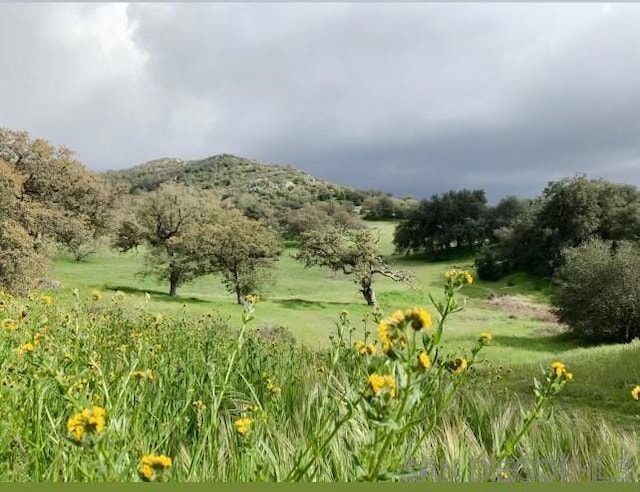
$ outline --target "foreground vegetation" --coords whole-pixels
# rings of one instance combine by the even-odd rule
[[[472,344],[480,331],[491,331],[495,337],[493,344],[485,349],[484,355],[492,364],[496,387],[513,390],[526,399],[531,393],[531,379],[555,359],[563,359],[589,378],[579,378],[561,394],[556,404],[607,419],[631,432],[638,427],[638,406],[629,397],[629,389],[640,377],[640,347],[636,344],[592,345],[570,338],[549,312],[547,282],[522,274],[515,274],[494,282],[476,281],[464,290],[465,309],[452,318],[444,342],[452,348]],[[167,296],[166,286],[150,277],[136,277],[131,274],[144,267],[144,253],[117,254],[106,250],[78,264],[72,257],[58,257],[50,276],[63,282],[63,288],[51,291],[60,305],[70,306],[75,302],[70,290],[75,286],[85,298],[95,289],[112,294],[119,290],[127,294],[119,303],[126,309],[135,309],[145,302],[150,311],[178,317],[197,317],[212,314],[232,324],[238,319],[238,306],[216,277],[203,277],[185,286],[177,298]],[[259,316],[255,323],[258,328],[287,330],[296,341],[313,349],[325,349],[329,343],[337,313],[346,308],[355,322],[370,312],[348,276],[336,275],[322,268],[306,268],[293,259],[296,249],[287,248],[277,263],[277,282],[262,294]],[[388,313],[407,306],[428,305],[428,292],[437,292],[441,288],[443,272],[452,265],[472,265],[472,257],[440,262],[426,262],[420,257],[391,256],[394,223],[370,223],[381,237],[380,247],[388,260],[411,272],[422,289],[416,290],[383,278],[378,283],[378,301]]]
[[[473,341],[453,350],[440,345],[440,334],[446,339],[450,330],[442,320],[457,310],[451,296],[436,296],[443,304],[429,312],[419,309],[383,318],[373,312],[363,329],[345,312],[338,317],[334,339],[326,350],[316,351],[294,343],[277,330],[259,330],[252,319],[261,309],[251,297],[238,323],[231,326],[214,315],[169,317],[156,312],[144,301],[136,310],[123,309],[126,295],[94,292],[89,297],[76,294],[72,307],[61,307],[53,296],[34,295],[28,300],[2,297],[1,387],[0,476],[3,480],[221,480],[463,480],[637,480],[640,460],[637,438],[583,412],[548,411],[548,399],[581,379],[580,372],[570,375],[563,365],[548,363],[538,391],[539,412],[533,412],[533,403],[497,386],[478,354],[492,348],[491,334],[476,334]]]
[[[294,170],[263,166],[228,156],[192,163],[165,160],[124,174],[132,182],[110,187],[86,170],[70,151],[4,128],[0,132],[0,402],[0,478],[7,480],[368,480],[637,480],[640,364],[636,306],[640,293],[633,267],[637,262],[637,190],[579,177],[549,186],[543,199],[531,202],[508,198],[488,209],[482,190],[453,192],[414,204],[328,185],[306,176],[298,183]],[[218,196],[221,186],[256,192],[257,202]],[[408,216],[403,223],[360,221],[355,204],[363,217]],[[482,282],[473,281],[474,249],[495,241],[474,260]],[[251,171],[255,179],[234,181],[236,165]],[[549,304],[550,298],[569,329],[559,324]],[[511,258],[513,251],[528,258],[524,264]],[[253,317],[258,291],[261,295],[257,321]]]

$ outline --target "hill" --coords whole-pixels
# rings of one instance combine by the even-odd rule
[[[126,183],[132,193],[154,190],[164,182],[175,181],[217,191],[222,200],[229,200],[240,208],[245,209],[266,204],[277,210],[284,208],[300,208],[306,203],[321,201],[331,201],[350,202],[354,205],[360,205],[367,196],[377,195],[382,192],[364,191],[320,179],[290,166],[265,164],[257,161],[227,154],[221,154],[198,160],[185,160],[174,158],[161,158],[123,170],[109,171],[102,175],[110,183]]]

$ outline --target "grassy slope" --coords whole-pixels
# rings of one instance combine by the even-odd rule
[[[495,337],[493,345],[487,348],[486,355],[492,365],[491,373],[499,385],[506,384],[517,391],[528,394],[531,390],[531,379],[555,359],[562,359],[575,372],[576,379],[561,396],[565,403],[597,411],[626,426],[632,427],[640,422],[640,406],[630,398],[630,387],[640,382],[640,344],[582,347],[558,333],[559,327],[527,311],[508,311],[490,304],[485,300],[490,292],[523,295],[535,302],[547,302],[547,290],[538,288],[537,281],[523,275],[517,275],[498,282],[476,282],[466,290],[466,309],[453,317],[447,331],[447,343],[452,351],[471,346],[480,331],[491,331]],[[291,258],[293,250],[287,249],[278,264],[277,284],[263,293],[264,299],[258,306],[258,325],[288,327],[301,342],[314,346],[324,345],[331,334],[339,312],[345,308],[349,311],[356,326],[361,326],[360,320],[369,310],[356,291],[350,278],[342,275],[335,276],[320,268],[306,269]],[[150,305],[160,312],[177,312],[202,313],[214,310],[238,322],[240,310],[218,279],[210,277],[200,279],[179,289],[179,298],[171,299],[166,294],[167,286],[148,278],[133,276],[142,266],[142,256],[134,254],[119,255],[106,250],[80,264],[65,256],[55,261],[51,277],[62,281],[66,289],[55,295],[71,299],[70,288],[78,287],[84,296],[92,289],[109,290],[120,289],[130,294],[126,301],[133,305],[143,302],[145,291],[151,294]],[[472,258],[436,263],[426,262],[422,259],[390,256],[390,260],[413,272],[422,291],[414,291],[385,279],[379,279],[376,284],[379,300],[386,312],[417,305],[428,305],[428,293],[439,295],[444,271],[452,265],[471,267]],[[375,222],[370,225],[380,230],[382,252],[391,255],[393,223]],[[368,328],[375,332],[373,325]]]

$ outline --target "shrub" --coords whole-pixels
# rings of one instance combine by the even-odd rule
[[[557,270],[555,277],[557,287],[552,298],[556,313],[560,321],[567,324],[574,334],[587,339],[627,342],[640,335],[640,278],[637,274],[640,270],[640,250],[637,245],[629,242],[607,242],[600,240],[591,240],[583,245],[565,250],[563,254],[564,265]]]
[[[505,263],[507,261],[499,259],[499,255],[495,250],[484,246],[482,250],[475,259],[475,268],[480,279],[492,281],[497,280],[504,276],[508,272]]]
[[[42,274],[45,262],[44,258],[35,250],[33,238],[27,233],[21,225],[9,219],[0,223],[0,290],[23,293],[29,290],[35,283],[38,276]]]

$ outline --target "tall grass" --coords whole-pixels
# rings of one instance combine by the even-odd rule
[[[480,372],[469,372],[467,381],[438,414],[430,403],[422,400],[415,406],[411,431],[402,440],[386,439],[392,421],[373,421],[370,412],[357,388],[365,388],[368,375],[385,367],[385,355],[360,356],[351,343],[363,335],[351,327],[347,313],[340,315],[338,331],[329,349],[317,352],[296,344],[280,332],[266,332],[252,329],[253,306],[245,310],[236,328],[213,315],[168,317],[152,312],[144,302],[136,309],[123,309],[121,293],[105,300],[96,292],[93,299],[77,299],[73,308],[61,309],[52,298],[38,295],[18,300],[5,295],[0,299],[0,481],[140,481],[140,459],[146,455],[165,455],[173,460],[168,470],[158,469],[156,479],[178,481],[253,481],[260,480],[353,481],[366,476],[368,448],[386,453],[379,460],[388,475],[374,475],[371,479],[473,481],[502,480],[639,480],[640,451],[637,436],[621,433],[604,422],[578,412],[550,412],[535,422],[506,459],[496,459],[506,440],[518,432],[531,410],[531,402],[518,400],[513,394],[497,392]],[[66,423],[78,412],[96,407],[106,409],[104,432],[88,426],[80,443],[72,441]],[[456,383],[455,375],[442,373],[442,389]],[[373,436],[380,436],[393,445],[372,447]],[[249,428],[242,433],[237,425],[240,418],[249,419]],[[421,441],[420,430],[431,429]]]

